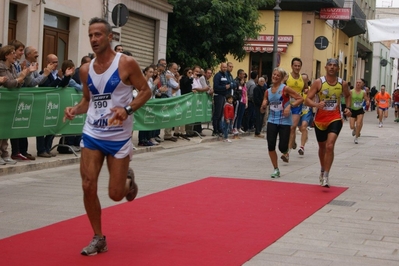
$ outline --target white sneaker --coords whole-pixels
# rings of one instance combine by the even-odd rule
[[[329,188],[329,180],[328,179],[330,178],[327,177],[323,177],[323,179],[322,186],[325,187]]]
[[[321,186],[323,183],[323,178],[324,172],[320,172],[319,181]]]
[[[244,134],[242,133],[247,133],[241,129],[237,130],[240,132],[238,133]]]
[[[379,126],[380,129],[381,127],[382,129],[383,125],[380,121]]]
[[[223,142],[227,142],[230,143],[233,142],[229,139],[224,139]]]
[[[233,130],[233,134],[235,135],[239,134],[238,130],[235,128]]]
[[[154,138],[151,138],[150,141],[153,145],[159,145],[159,141],[158,143]]]
[[[6,164],[12,164],[13,165],[17,163],[18,162],[14,160],[9,157],[6,157],[2,159],[4,160]]]
[[[2,157],[0,157],[0,165],[6,165],[6,163]]]
[[[72,146],[72,149],[76,152],[80,152],[81,150],[80,146]]]
[[[355,144],[358,144],[358,138],[355,138],[354,141]]]

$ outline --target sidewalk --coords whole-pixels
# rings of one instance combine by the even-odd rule
[[[30,160],[26,161],[18,160],[16,165],[6,164],[8,165],[0,165],[0,176],[31,171],[46,169],[65,165],[77,163],[80,161],[80,153],[78,153],[79,157],[78,157],[73,154],[59,154],[56,147],[51,151],[57,153],[57,157],[47,158],[37,157],[36,146],[36,137],[28,137],[28,153],[29,153],[36,157],[36,160]],[[212,136],[212,130],[209,129],[208,124],[203,124],[203,132],[207,136],[199,138],[198,136],[190,138],[190,141],[180,138],[177,142],[169,141],[164,141],[159,145],[148,147],[138,146],[138,131],[134,131],[132,139],[135,149],[134,154],[139,154],[145,152],[152,152],[164,149],[169,149],[182,146],[199,144],[204,142],[215,141],[218,139]],[[59,143],[60,137],[55,137],[53,141],[53,146]],[[9,152],[11,155],[11,144],[9,140]],[[163,136],[163,130],[161,130],[160,136]]]

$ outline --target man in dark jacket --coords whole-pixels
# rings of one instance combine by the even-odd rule
[[[255,117],[255,137],[264,138],[264,135],[260,134],[261,132],[263,122],[264,114],[260,112],[260,108],[262,105],[263,97],[264,99],[265,87],[264,87],[266,80],[262,77],[261,76],[258,80],[258,84],[254,89],[253,94],[253,98]]]
[[[231,85],[227,78],[226,74],[227,68],[227,63],[221,63],[220,67],[220,71],[215,75],[213,79],[214,93],[214,110],[212,119],[213,125],[213,136],[222,136],[221,120],[223,115],[223,108],[225,101],[225,97],[228,93],[231,87]]]
[[[58,57],[54,54],[49,54],[46,58],[48,64],[53,64],[55,70],[51,72],[43,83],[38,86],[41,87],[64,87],[68,86],[69,82],[74,71],[74,68],[69,68],[63,73],[61,69],[58,69]],[[36,139],[37,156],[47,158],[55,157],[57,155],[50,151],[52,147],[52,143],[55,135],[47,135],[45,136],[37,136]]]

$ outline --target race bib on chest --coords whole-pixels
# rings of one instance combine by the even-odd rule
[[[305,105],[302,105],[302,113],[304,114],[309,113],[307,112],[311,109],[307,106]]]
[[[359,108],[363,106],[361,105],[364,103],[360,102],[354,102],[354,106],[355,108]]]
[[[101,115],[105,114],[108,109],[112,107],[111,104],[111,94],[102,94],[100,95],[93,95],[92,98],[93,107],[96,115]]]
[[[281,111],[285,108],[283,108],[283,104],[282,101],[278,101],[276,102],[270,102],[270,109],[273,111]]]
[[[325,105],[323,109],[324,110],[331,111],[336,110],[337,106],[337,100],[325,100]]]

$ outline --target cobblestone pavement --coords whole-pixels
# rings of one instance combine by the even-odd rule
[[[245,266],[271,265],[399,265],[399,180],[398,176],[399,156],[399,124],[393,122],[393,110],[382,128],[378,128],[375,112],[367,112],[359,144],[354,144],[348,122],[345,122],[335,148],[335,159],[330,175],[331,186],[343,186],[349,189],[247,262]],[[201,139],[197,137],[189,141],[165,142],[155,147],[138,149],[131,164],[136,173],[140,197],[210,176],[215,176],[270,180],[272,168],[268,155],[266,141],[248,134],[230,143],[222,142],[211,136],[211,131],[204,131],[208,136]],[[0,238],[34,229],[63,220],[84,214],[78,164],[79,159],[73,155],[60,155],[50,159],[39,158],[35,161],[27,162],[19,162],[14,166],[0,166]],[[281,177],[274,182],[293,182],[309,184],[318,184],[319,165],[317,154],[317,145],[313,131],[309,131],[309,140],[305,149],[305,154],[302,158],[296,150],[292,151],[288,165],[279,160]],[[110,200],[107,195],[108,173],[105,166],[100,174],[99,191],[102,208],[118,204]],[[35,150],[34,138],[29,138],[30,146],[29,151],[33,154]],[[301,136],[298,132],[297,143]]]

